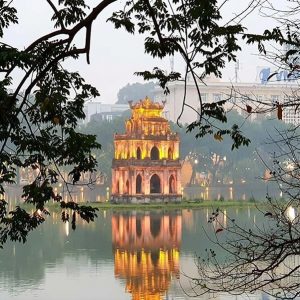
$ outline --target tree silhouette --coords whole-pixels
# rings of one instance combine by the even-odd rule
[[[8,239],[16,240],[25,242],[28,233],[42,223],[48,214],[47,203],[52,200],[60,204],[62,211],[62,220],[71,222],[74,230],[78,216],[88,222],[94,220],[97,212],[93,208],[79,205],[72,201],[65,203],[52,187],[62,176],[67,187],[78,183],[83,173],[95,171],[97,163],[92,153],[101,147],[94,135],[88,135],[78,132],[76,128],[78,119],[84,118],[83,105],[86,100],[99,95],[98,91],[84,80],[79,73],[68,71],[63,64],[67,59],[77,60],[83,54],[89,64],[92,27],[95,19],[116,0],[101,0],[94,8],[90,9],[84,0],[45,0],[53,12],[52,21],[53,29],[30,43],[24,50],[1,42],[0,47],[0,70],[3,75],[0,81],[0,194],[4,193],[7,184],[15,183],[17,178],[17,168],[27,168],[36,171],[35,180],[23,188],[23,199],[34,206],[34,214],[19,207],[8,213],[6,201],[0,202],[0,246]],[[245,4],[245,9],[231,20],[227,21],[222,20],[221,7],[229,1],[220,4],[217,0],[191,0],[183,1],[141,0],[135,1],[129,0],[122,4],[123,9],[113,13],[109,19],[117,29],[123,27],[130,33],[143,34],[145,51],[153,57],[164,58],[178,53],[183,59],[186,65],[186,71],[182,74],[175,72],[167,73],[157,67],[150,71],[136,72],[147,80],[157,80],[167,94],[169,81],[181,79],[187,84],[187,76],[191,77],[196,87],[200,107],[198,120],[188,126],[188,131],[197,130],[196,137],[212,134],[220,142],[226,134],[233,140],[232,149],[249,144],[249,139],[245,138],[237,124],[226,127],[227,115],[223,105],[231,98],[214,103],[203,103],[201,96],[201,83],[206,75],[213,74],[218,77],[222,77],[222,70],[228,61],[235,61],[237,52],[241,50],[239,36],[249,43],[256,43],[261,53],[266,54],[266,43],[272,41],[280,45],[287,44],[293,47],[282,56],[275,56],[275,61],[280,58],[290,70],[290,76],[297,76],[297,62],[294,58],[299,48],[297,22],[292,23],[288,17],[282,27],[264,31],[261,35],[248,33],[242,23],[244,18],[256,8],[262,8],[267,1],[250,1]],[[10,25],[18,23],[17,11],[13,2],[2,0],[0,4],[0,38]],[[277,103],[264,103],[271,110],[276,110],[279,120],[285,104]],[[259,112],[252,98],[245,108],[248,113]],[[14,90],[10,89],[12,83],[18,80],[13,76],[18,70],[22,75]],[[69,177],[65,179],[60,171],[62,167],[70,167]],[[82,40],[83,33],[84,46],[78,46],[76,40]],[[289,105],[298,108],[295,98]],[[184,93],[182,109],[187,105]],[[218,127],[212,120],[218,120],[222,124]],[[300,10],[298,5],[294,11]],[[292,1],[297,5],[299,1]]]

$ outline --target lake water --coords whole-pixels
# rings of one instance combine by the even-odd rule
[[[192,294],[189,281],[185,275],[196,276],[195,254],[203,254],[205,249],[210,245],[206,233],[210,234],[215,229],[207,221],[211,213],[211,209],[198,209],[194,210],[142,211],[100,211],[96,222],[89,224],[79,223],[76,231],[72,231],[68,223],[61,223],[58,213],[53,213],[51,218],[37,230],[31,234],[26,244],[8,243],[0,253],[0,300],[29,300],[33,299],[52,300],[61,299],[68,300],[135,299],[155,300],[162,299],[190,299],[185,293]],[[242,220],[251,228],[261,217],[255,209],[246,208],[240,209],[228,209],[220,221],[226,227],[227,216]],[[218,299],[250,299],[244,296],[213,295]],[[251,299],[268,299],[264,294],[249,295]],[[208,299],[207,295],[196,299]]]
[[[245,201],[254,198],[259,201],[264,200],[267,194],[278,199],[282,196],[276,183],[270,182],[266,183],[259,181],[260,182],[254,185],[247,184],[230,186],[203,187],[197,186],[187,187],[183,189],[183,198],[187,199],[218,200],[222,198],[225,200],[238,200]],[[84,187],[69,186],[69,192],[64,187],[56,186],[54,191],[62,196],[64,201],[70,201],[70,194],[75,202],[104,202],[110,200],[110,187],[100,186],[95,186],[94,188]],[[12,187],[7,188],[5,198],[9,203],[13,205],[21,201],[22,189],[21,187]]]

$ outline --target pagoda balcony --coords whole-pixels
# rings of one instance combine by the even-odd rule
[[[179,135],[178,133],[160,134],[145,134],[139,133],[121,134],[117,134],[117,132],[114,136],[114,140],[155,140],[160,141],[172,140],[176,141],[179,140]]]
[[[129,158],[131,159],[113,159],[112,163],[113,167],[118,167],[118,166],[122,167],[127,166],[137,166],[146,167],[150,166],[155,167],[167,167],[165,166],[172,167],[177,167],[181,165],[180,161],[179,159],[175,160],[164,159],[156,160],[152,160],[149,158],[141,159],[141,160],[133,158]]]

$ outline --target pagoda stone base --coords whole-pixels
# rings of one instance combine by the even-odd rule
[[[171,195],[157,194],[155,195],[112,195],[111,198],[111,203],[122,204],[141,204],[160,203],[178,203],[182,201],[182,195],[176,195],[178,194]]]

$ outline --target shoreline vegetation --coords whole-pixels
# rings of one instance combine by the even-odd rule
[[[101,209],[99,210],[106,209],[130,209],[138,210],[161,209],[184,209],[201,208],[234,207],[252,207],[261,206],[264,202],[258,202],[241,200],[231,201],[206,200],[205,201],[193,200],[188,201],[183,201],[179,203],[160,203],[138,204],[128,204],[126,203],[118,204],[107,202],[90,202],[85,204]]]
[[[98,208],[100,210],[154,210],[183,209],[214,208],[225,208],[229,207],[236,208],[254,208],[264,206],[267,204],[263,201],[256,201],[252,199],[247,200],[222,200],[224,201],[216,200],[184,200],[178,203],[149,203],[147,204],[143,203],[139,204],[127,203],[119,203],[119,204],[108,202],[78,202],[78,204],[85,206],[90,206],[94,208]],[[46,205],[47,208],[51,209],[51,211],[60,209],[59,203],[51,202]],[[29,208],[30,204],[25,203],[21,203],[19,207],[25,208]]]

